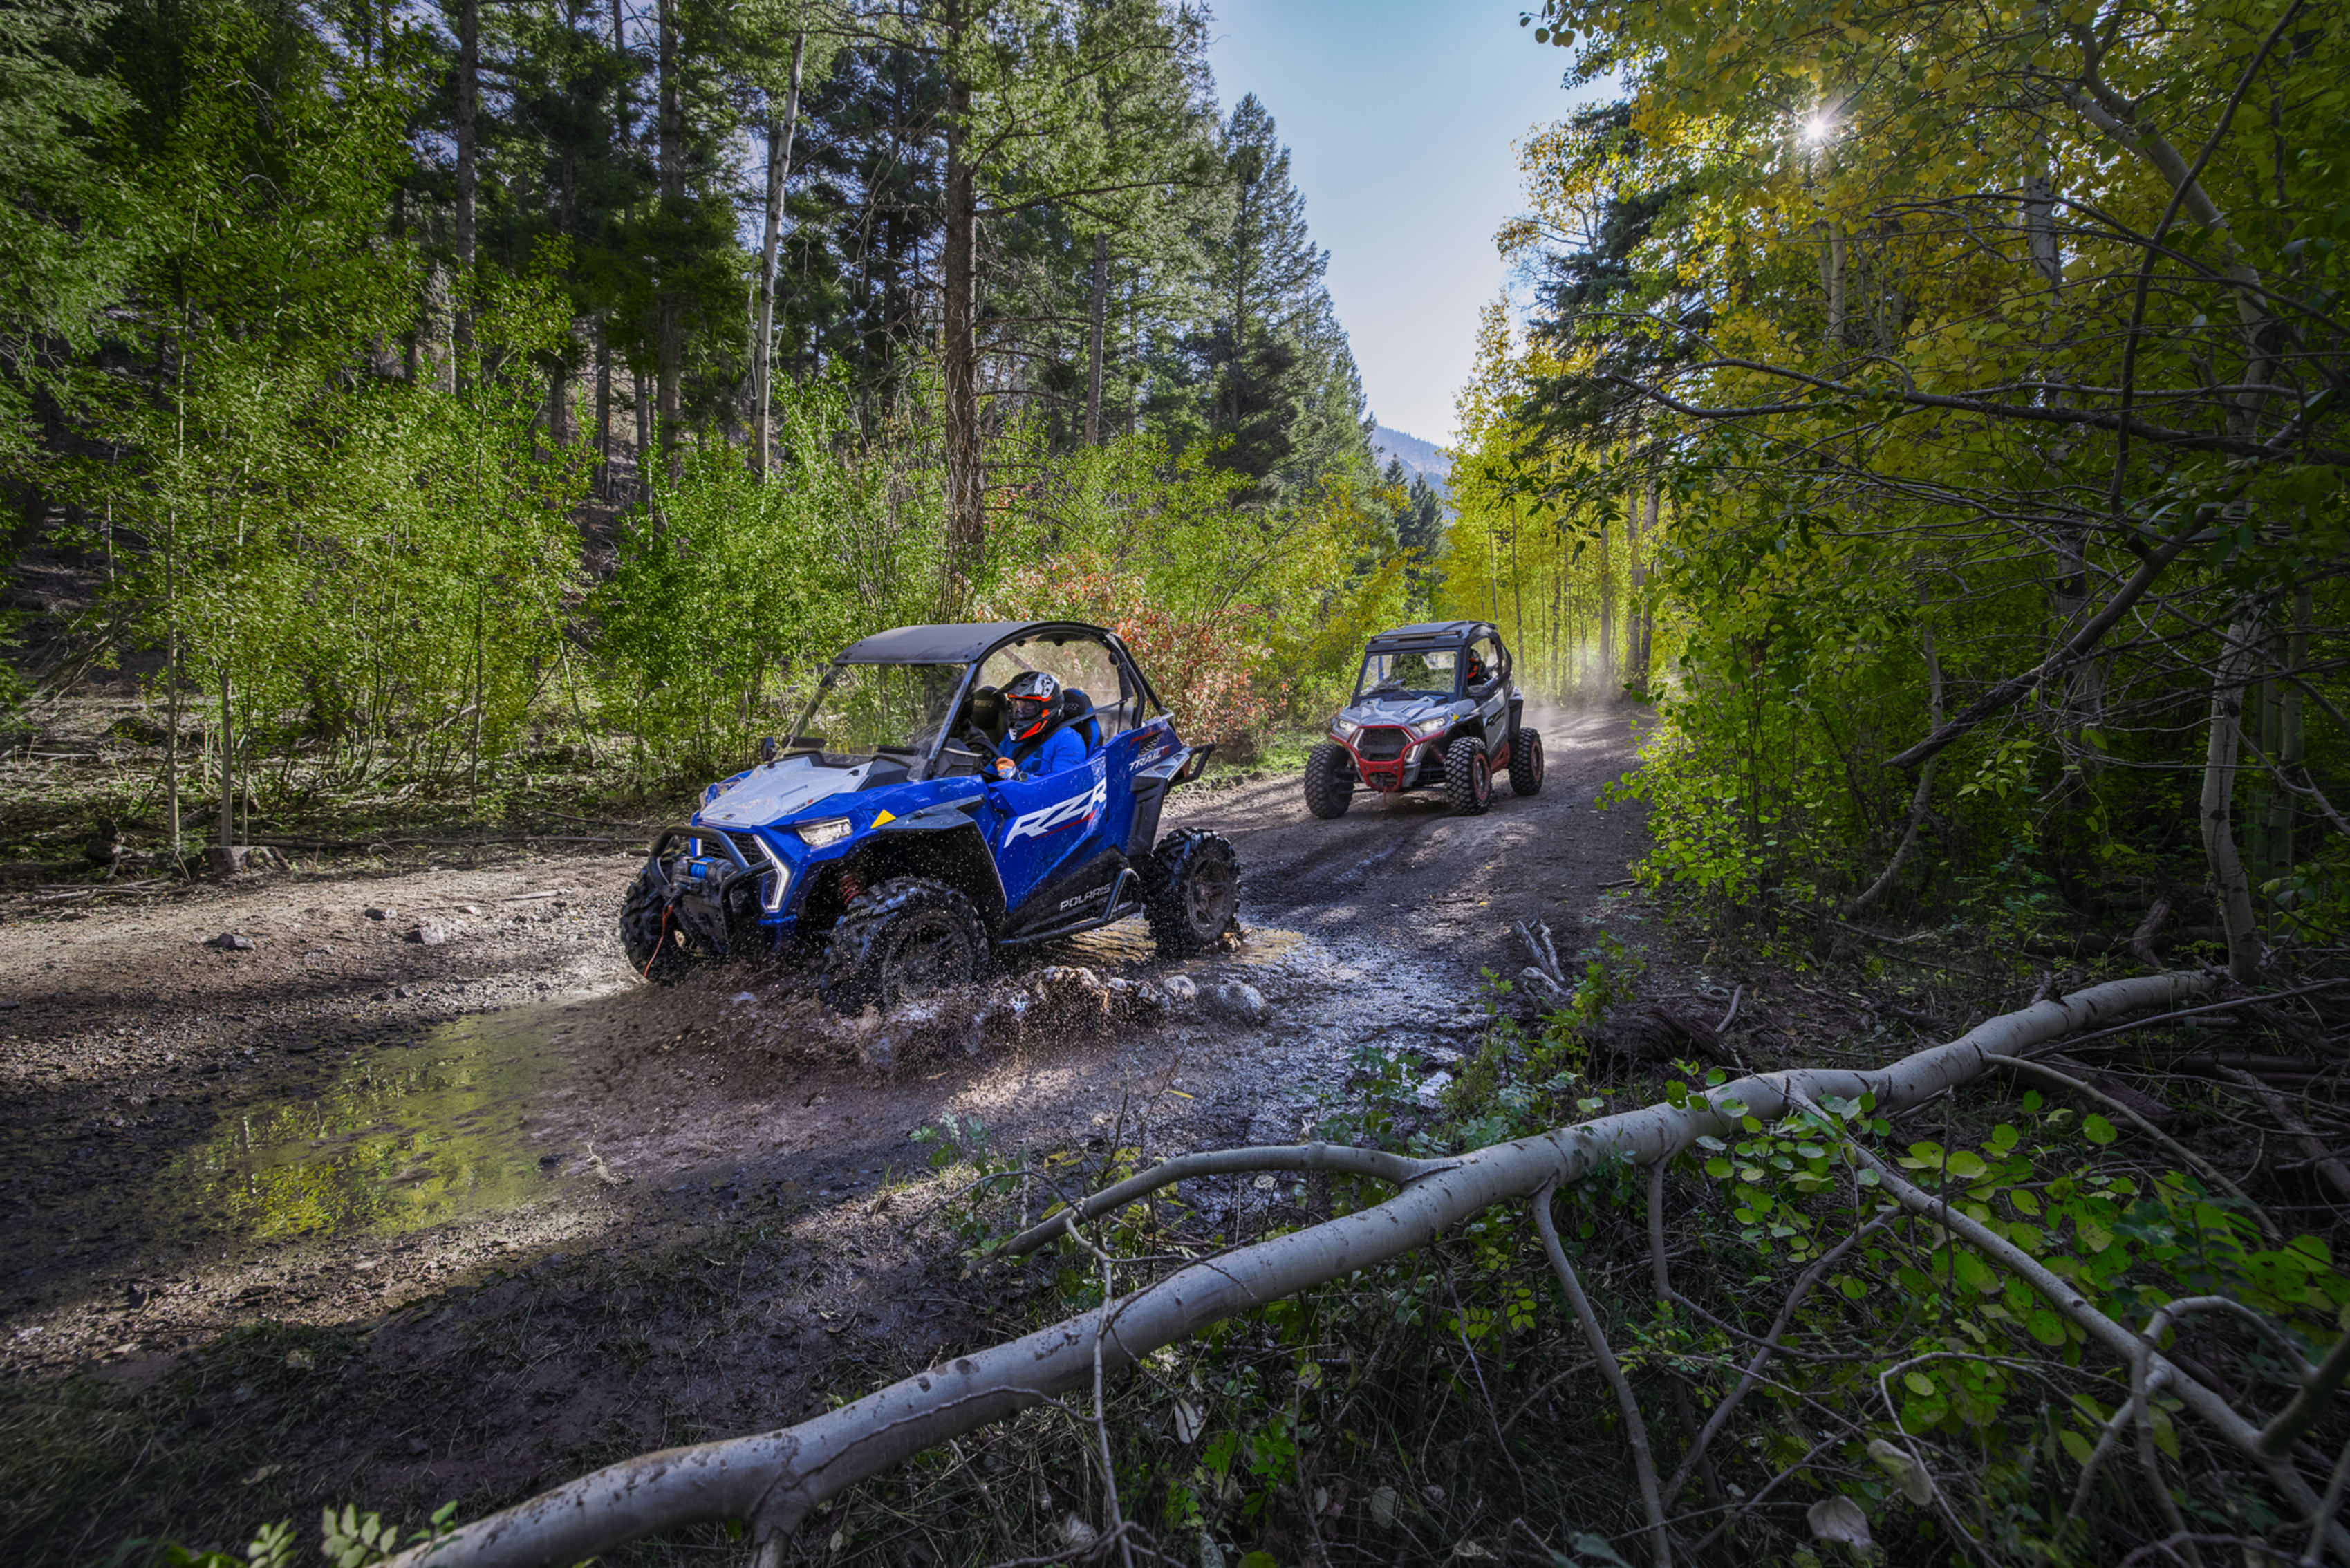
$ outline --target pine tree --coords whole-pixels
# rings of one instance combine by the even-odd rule
[[[1209,318],[1190,342],[1206,432],[1227,441],[1216,461],[1251,481],[1250,499],[1262,504],[1324,469],[1334,451],[1364,445],[1359,428],[1348,442],[1339,426],[1360,416],[1346,405],[1360,389],[1321,283],[1328,257],[1313,244],[1305,223],[1304,197],[1291,182],[1289,151],[1280,144],[1272,115],[1252,93],[1234,107],[1220,139],[1228,183],[1225,201],[1202,237]]]
[[[104,308],[119,288],[130,260],[134,238],[117,192],[105,178],[96,139],[125,113],[130,102],[119,81],[81,67],[105,11],[82,0],[0,11],[0,104],[5,104],[6,134],[0,137],[0,185],[9,198],[0,204],[0,468],[30,453],[40,433],[35,418],[35,397],[65,391],[75,358],[91,351],[98,340]]]

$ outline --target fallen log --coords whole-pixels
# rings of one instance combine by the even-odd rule
[[[1655,1105],[1480,1149],[1404,1178],[1402,1189],[1384,1202],[1189,1266],[1097,1310],[938,1366],[790,1428],[641,1455],[593,1472],[390,1559],[399,1568],[525,1568],[577,1562],[656,1532],[732,1519],[747,1522],[763,1568],[781,1562],[784,1543],[820,1503],[966,1432],[1092,1384],[1103,1368],[1124,1369],[1155,1350],[1223,1320],[1417,1250],[1484,1210],[1572,1182],[1627,1157],[1639,1165],[1672,1158],[1700,1136],[1732,1134],[1743,1114],[1774,1120],[1806,1101],[1875,1095],[1879,1114],[1894,1113],[1990,1074],[2002,1058],[2117,1016],[2208,994],[2217,982],[2210,974],[2164,974],[2112,981],[1993,1018],[1959,1037],[1870,1071],[1813,1067],[1743,1076],[1676,1105]]]

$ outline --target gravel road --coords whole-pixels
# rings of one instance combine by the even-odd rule
[[[1545,792],[1456,818],[1433,796],[1358,800],[1339,822],[1311,819],[1294,776],[1188,792],[1170,818],[1230,836],[1243,860],[1245,941],[1187,966],[1202,987],[1238,979],[1268,1001],[1262,1024],[1191,1014],[1157,1024],[1057,1018],[964,1051],[910,1044],[877,1071],[874,1030],[827,1020],[774,976],[733,971],[667,991],[639,984],[610,937],[629,852],[525,853],[359,871],[311,865],[155,897],[79,900],[60,913],[20,900],[0,942],[0,1427],[72,1386],[204,1430],[220,1399],[259,1401],[239,1428],[276,1436],[213,1443],[192,1467],[167,1431],[148,1446],[176,1479],[130,1512],[68,1524],[38,1510],[0,1531],[0,1548],[82,1553],[138,1525],[265,1518],[349,1497],[502,1497],[629,1448],[785,1420],[951,1343],[973,1320],[932,1225],[915,1127],[976,1119],[1002,1149],[1139,1143],[1147,1155],[1298,1136],[1367,1041],[1406,1048],[1430,1075],[1474,1041],[1482,969],[1515,971],[1511,920],[1538,917],[1571,939],[1643,842],[1637,808],[1595,809],[1596,793],[1631,765],[1636,710],[1547,711]],[[1039,956],[1108,974],[1164,978],[1137,921]],[[269,1374],[213,1375],[255,1343],[268,1345]],[[732,1271],[692,1262],[733,1248]]]

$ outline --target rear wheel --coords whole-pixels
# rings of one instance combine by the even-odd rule
[[[978,976],[988,949],[984,926],[976,909],[966,896],[945,885],[921,878],[899,877],[879,883],[854,898],[834,927],[824,961],[819,985],[826,1001],[843,1012],[855,1012],[869,1004],[882,1009],[971,981]]]
[[[663,895],[661,880],[650,866],[639,872],[624,897],[619,924],[619,933],[629,961],[641,977],[657,983],[674,983],[692,967],[693,959],[684,945],[684,934],[674,923]]]
[[[1473,735],[1456,739],[1445,752],[1445,793],[1452,811],[1458,815],[1481,815],[1488,809],[1492,796],[1491,765],[1482,740]]]
[[[1304,794],[1308,809],[1315,817],[1327,820],[1343,816],[1348,808],[1356,780],[1354,760],[1344,747],[1335,742],[1326,742],[1315,745],[1308,754],[1304,779]]]
[[[1177,960],[1191,957],[1214,944],[1235,921],[1238,898],[1238,862],[1232,846],[1222,836],[1203,830],[1187,829],[1169,834],[1155,849],[1148,870],[1146,916],[1156,945],[1162,958]]]
[[[1544,755],[1541,738],[1538,730],[1520,727],[1512,737],[1508,767],[1512,790],[1520,797],[1538,794],[1542,786],[1544,773]]]

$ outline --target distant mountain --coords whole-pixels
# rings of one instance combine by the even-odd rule
[[[1424,474],[1440,492],[1448,493],[1451,460],[1433,443],[1381,424],[1376,427],[1372,446],[1383,467],[1389,457],[1399,458],[1408,471]]]

